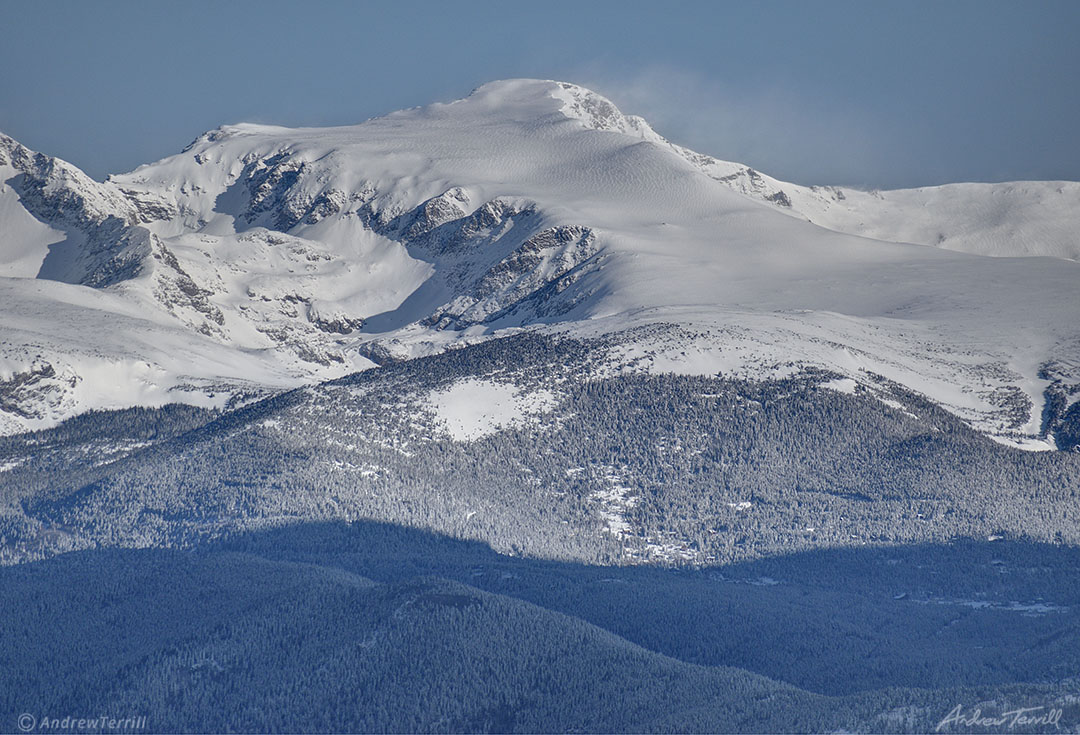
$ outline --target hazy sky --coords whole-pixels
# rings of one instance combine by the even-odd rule
[[[175,153],[206,129],[244,120],[292,125],[348,124],[404,107],[458,98],[488,80],[512,77],[558,78],[586,85],[610,97],[623,111],[644,115],[662,135],[699,151],[743,162],[786,180],[886,188],[965,180],[1080,179],[1080,1],[1044,2],[945,1],[783,2],[492,2],[194,1],[159,2],[0,0],[0,129],[33,148],[67,159],[97,178]]]

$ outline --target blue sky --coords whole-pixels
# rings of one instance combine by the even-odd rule
[[[243,120],[292,125],[348,124],[404,107],[461,97],[486,80],[513,77],[557,78],[582,83],[612,98],[624,111],[644,115],[664,136],[702,152],[743,162],[786,180],[886,188],[965,180],[1080,179],[1080,2],[903,1],[827,2],[483,2],[201,2],[0,0],[0,129],[31,147],[69,160],[98,178],[177,152],[204,130]]]

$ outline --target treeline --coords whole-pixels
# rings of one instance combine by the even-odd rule
[[[74,544],[182,546],[229,531],[295,520],[381,520],[488,542],[501,552],[600,563],[710,564],[811,548],[1001,537],[1075,543],[1080,539],[1080,458],[1066,453],[1028,453],[999,446],[928,402],[883,383],[880,390],[905,408],[891,408],[864,390],[851,396],[820,387],[828,375],[808,374],[786,380],[755,383],[707,377],[624,375],[599,379],[608,346],[525,334],[373,371],[290,393],[217,417],[162,412],[158,438],[103,463],[100,447],[117,421],[105,415],[85,417],[77,436],[100,434],[44,453],[32,443],[23,449],[29,459],[3,476],[18,504],[10,506],[0,531],[9,541],[6,559],[48,556],[53,537]],[[553,390],[559,403],[551,412],[472,442],[453,442],[442,428],[428,397],[466,376],[511,383],[518,391]],[[19,540],[27,522],[54,531]]]

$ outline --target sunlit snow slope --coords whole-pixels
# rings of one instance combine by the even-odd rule
[[[667,143],[640,119],[622,115],[609,101],[580,87],[548,81],[516,80],[486,84],[464,100],[399,112],[352,127],[303,130],[240,124],[212,130],[179,154],[102,183],[82,179],[66,164],[37,161],[10,139],[0,150],[0,267],[6,277],[66,280],[72,292],[96,290],[94,317],[62,339],[55,338],[48,314],[52,300],[71,310],[74,296],[34,291],[39,318],[3,325],[1,353],[7,384],[42,360],[98,384],[72,355],[90,349],[104,363],[122,354],[151,365],[150,390],[68,397],[42,419],[55,420],[92,406],[142,402],[144,395],[203,402],[210,391],[179,375],[221,376],[214,396],[242,391],[241,379],[270,387],[327,377],[498,333],[500,329],[538,325],[587,335],[625,333],[610,368],[764,376],[823,366],[870,386],[880,375],[915,389],[997,438],[1035,448],[1053,447],[1052,424],[1042,411],[1048,387],[1072,404],[1080,372],[1080,300],[1076,296],[1080,187],[1073,183],[968,184],[880,193],[792,185]],[[161,340],[180,333],[208,357],[196,371]],[[4,308],[29,302],[28,281],[5,279]],[[683,330],[626,330],[642,324],[680,324]],[[10,426],[30,425],[3,404]]]

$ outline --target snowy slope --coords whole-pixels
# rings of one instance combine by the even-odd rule
[[[33,278],[37,276],[48,253],[50,246],[65,239],[64,234],[34,217],[22,205],[18,193],[5,182],[17,175],[11,166],[0,166],[0,210],[0,222],[4,223],[0,240],[0,269],[6,276]]]
[[[889,191],[867,191],[836,187],[808,187],[782,182],[742,165],[728,163],[678,149],[710,176],[753,198],[762,200],[828,229],[887,241],[915,243],[976,254],[1000,257],[1045,256],[1079,260],[1080,252],[1080,182],[1030,181],[995,183],[967,183]]]
[[[256,353],[287,380],[318,379],[451,345],[530,325],[589,334],[627,333],[621,350],[612,351],[613,368],[756,375],[825,366],[870,386],[881,375],[920,391],[993,436],[1035,447],[1051,446],[1041,434],[1044,390],[1055,380],[1065,386],[1080,360],[1080,302],[1072,296],[1080,263],[1045,257],[983,257],[965,253],[1075,257],[1079,190],[1075,184],[969,185],[877,194],[792,185],[674,146],[603,98],[577,86],[530,79],[486,84],[464,100],[407,110],[349,127],[308,130],[237,124],[206,133],[180,154],[100,183],[47,176],[59,164],[27,166],[43,190],[84,189],[83,202],[110,201],[119,236],[111,246],[96,241],[98,230],[76,221],[92,245],[77,250],[80,278],[59,278],[100,288],[167,328],[197,334],[232,367]],[[20,218],[13,194],[28,210],[26,175],[9,175],[0,208],[9,237],[0,247],[6,276],[26,276],[55,249],[56,238],[79,228],[38,213],[38,223]]]
[[[259,395],[297,385],[301,381],[281,366],[271,353],[230,351],[205,336],[168,321],[148,319],[142,308],[121,295],[46,280],[0,278],[0,302],[3,306],[2,341],[0,351],[0,434],[54,426],[60,420],[91,409],[154,406],[177,402],[222,407],[236,394]]]

